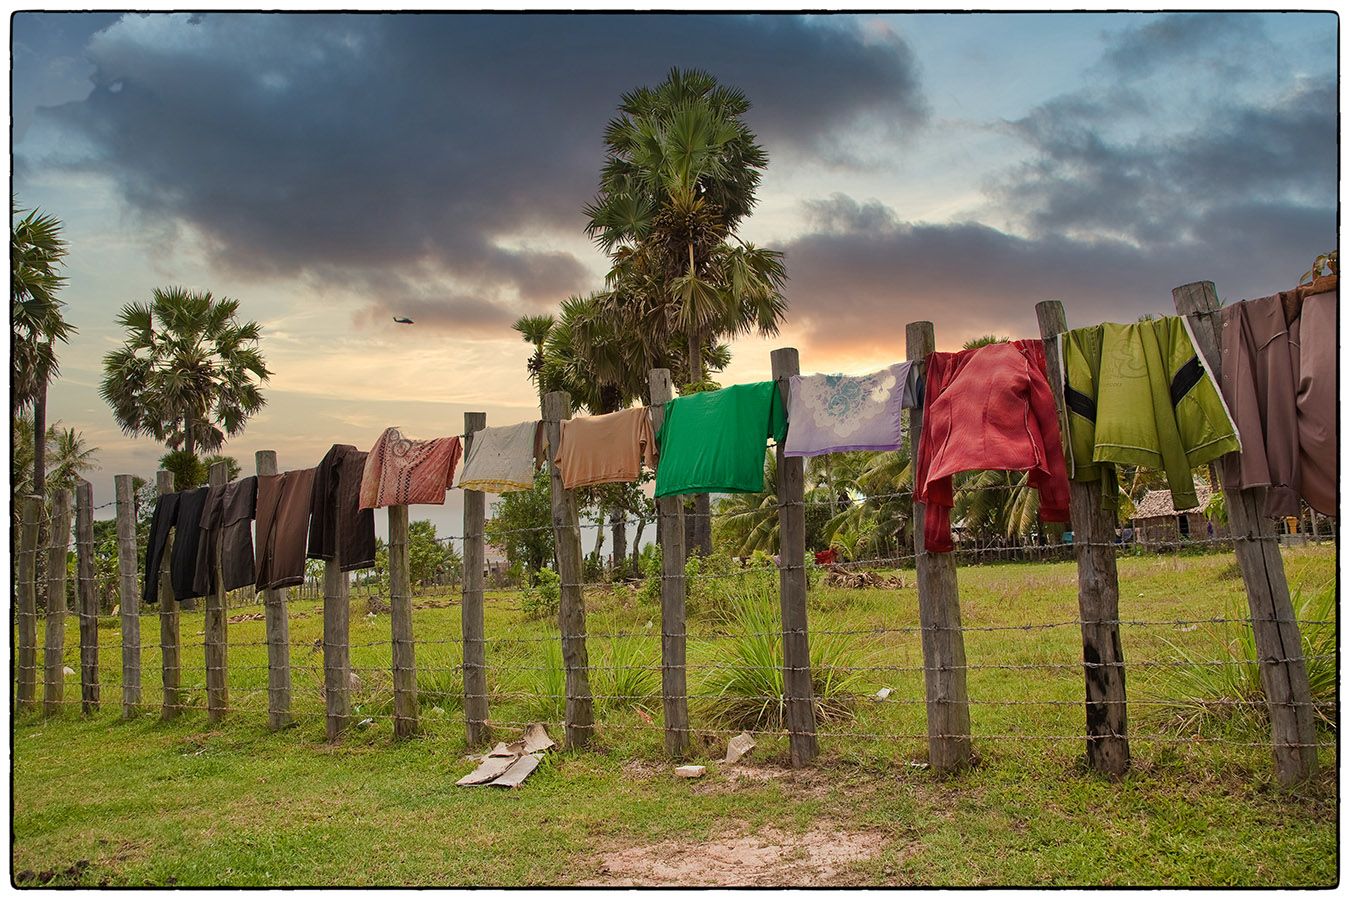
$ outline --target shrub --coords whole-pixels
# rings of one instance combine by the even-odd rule
[[[661,595],[662,569],[662,557],[659,545],[654,543],[643,548],[638,560],[638,568],[643,580],[637,594],[639,603],[659,604]]]
[[[527,619],[546,619],[557,615],[559,609],[561,580],[559,575],[551,569],[541,569],[537,574],[536,583],[522,588],[522,611]]]
[[[720,627],[726,625],[736,617],[731,599],[741,591],[750,588],[760,591],[772,588],[775,598],[777,587],[777,570],[771,557],[766,554],[754,554],[744,567],[727,556],[691,556],[686,562],[686,610],[689,617],[700,617]]]

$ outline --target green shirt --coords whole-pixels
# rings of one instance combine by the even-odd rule
[[[780,392],[773,381],[763,381],[680,397],[665,403],[663,423],[655,438],[659,451],[655,491],[655,497],[696,493],[752,493],[764,491],[766,438],[773,437],[780,445],[786,437],[787,420]]]

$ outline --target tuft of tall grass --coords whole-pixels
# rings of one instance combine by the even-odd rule
[[[603,711],[620,710],[649,706],[660,694],[660,665],[659,644],[641,635],[629,635],[591,644],[591,657],[600,663],[593,668],[591,683],[597,706]]]
[[[1209,640],[1188,648],[1166,640],[1178,657],[1179,665],[1164,670],[1147,689],[1151,699],[1163,704],[1164,726],[1180,732],[1194,732],[1205,728],[1226,727],[1241,731],[1258,731],[1268,726],[1269,721],[1253,629],[1249,622],[1220,622],[1208,627]],[[1335,726],[1337,676],[1336,587],[1334,582],[1306,594],[1300,586],[1292,597],[1295,617],[1299,622],[1315,713],[1325,726]],[[1234,610],[1225,618],[1240,619],[1247,613]]]
[[[701,715],[723,727],[768,730],[782,729],[786,715],[783,676],[784,656],[782,643],[780,611],[776,587],[755,579],[735,586],[724,599],[727,612],[727,640],[718,646],[713,673],[704,693],[716,695],[702,703]],[[849,640],[849,635],[827,634],[812,637],[810,647],[812,684],[817,721],[838,721],[853,716],[853,702],[861,685],[861,677],[853,670],[864,648]]]
[[[523,673],[526,693],[531,695],[524,700],[525,709],[529,717],[546,722],[562,722],[565,715],[566,672],[564,668],[560,641],[539,641],[540,652],[525,661],[526,669]]]

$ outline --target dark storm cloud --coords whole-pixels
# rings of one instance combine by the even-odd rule
[[[1037,336],[1034,303],[1046,299],[1063,299],[1072,326],[1106,321],[1129,321],[1143,313],[1171,313],[1171,288],[1195,280],[1214,280],[1221,297],[1240,299],[1289,288],[1319,248],[1328,249],[1334,239],[1335,215],[1332,209],[1283,204],[1240,204],[1213,207],[1201,222],[1206,238],[1149,250],[1121,240],[1082,240],[1060,235],[1019,237],[979,223],[921,224],[902,222],[888,209],[839,195],[813,204],[812,214],[830,226],[801,237],[785,246],[791,279],[788,290],[793,325],[806,328],[804,347],[839,352],[903,354],[905,323],[921,320],[934,321],[940,347],[951,349],[970,336],[991,332],[1017,337]]]
[[[520,247],[521,234],[583,231],[581,207],[592,196],[602,158],[602,130],[625,90],[660,81],[671,65],[702,67],[746,91],[756,105],[749,117],[772,156],[830,153],[849,124],[866,119],[893,128],[921,125],[925,116],[913,53],[901,39],[884,32],[865,37],[850,26],[784,17],[657,16],[237,15],[131,17],[96,36],[88,48],[95,88],[87,100],[57,106],[45,115],[93,148],[85,165],[113,176],[130,205],[147,220],[187,224],[204,236],[216,264],[256,278],[303,274],[345,283],[353,272],[419,267],[514,309],[552,302],[597,284],[582,262],[570,253]]]

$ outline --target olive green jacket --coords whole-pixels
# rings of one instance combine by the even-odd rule
[[[1061,372],[1065,389],[1066,455],[1069,478],[1080,481],[1102,479],[1109,498],[1115,495],[1115,463],[1165,471],[1176,510],[1198,506],[1191,470],[1241,448],[1237,431],[1213,377],[1196,350],[1185,317],[1172,316],[1125,324],[1110,323],[1070,331],[1059,336]]]

